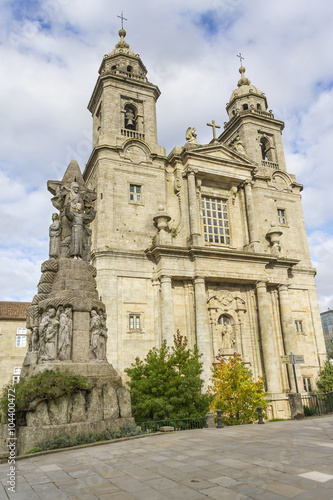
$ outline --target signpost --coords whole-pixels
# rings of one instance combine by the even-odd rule
[[[293,368],[293,372],[295,381],[296,393],[298,393],[298,387],[296,373],[295,368],[295,364],[300,364],[304,363],[304,356],[302,355],[296,355],[291,352],[289,356],[285,355],[281,356],[281,362],[287,364],[291,364]]]

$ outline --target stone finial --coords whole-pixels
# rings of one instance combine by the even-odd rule
[[[270,240],[272,254],[277,255],[280,253],[280,248],[279,246],[280,238],[283,233],[280,229],[276,228],[276,227],[275,223],[271,223],[271,227],[269,231],[267,232],[266,237],[266,238]]]
[[[123,28],[119,30],[120,41],[116,44],[116,48],[129,48],[129,45],[124,39],[126,35],[126,31]]]
[[[240,75],[241,73],[241,78],[238,82],[238,87],[241,87],[243,85],[250,85],[251,81],[247,78],[246,78],[244,74],[245,72],[246,71],[244,66],[241,66],[239,69]]]

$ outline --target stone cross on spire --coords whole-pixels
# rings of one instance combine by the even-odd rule
[[[244,60],[244,56],[243,58],[240,52],[237,56],[238,58],[239,56],[241,67],[242,65],[242,61]]]
[[[207,123],[207,126],[211,126],[213,129],[213,139],[215,143],[216,141],[216,128],[221,128],[220,126],[215,124],[215,120],[212,120],[212,123]]]
[[[121,29],[125,29],[124,28],[123,24],[124,20],[127,21],[126,17],[125,19],[123,15],[123,10],[120,17],[119,14],[117,17],[121,19]]]

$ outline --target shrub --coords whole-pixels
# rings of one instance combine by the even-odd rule
[[[214,413],[217,409],[221,409],[223,422],[227,425],[231,425],[252,423],[258,419],[257,407],[262,406],[264,418],[268,403],[265,398],[263,378],[259,378],[257,382],[253,382],[252,373],[246,366],[237,353],[227,361],[219,356],[218,363],[213,366],[212,386],[209,391],[213,398],[210,407]]]
[[[117,439],[122,437],[122,433],[118,430],[110,429],[108,428],[98,435],[98,440],[103,440],[101,441],[108,440]]]
[[[132,407],[132,413],[136,421],[159,420],[174,418],[183,419],[205,416],[209,407],[209,397],[205,394],[201,394],[203,382],[200,378],[202,370],[201,356],[196,347],[191,351],[187,346],[187,339],[178,333],[174,338],[174,345],[170,348],[165,341],[160,349],[152,349],[143,361],[138,358],[125,372],[131,377],[128,384],[130,388]]]
[[[36,446],[37,447],[34,447],[25,454],[29,454],[36,453],[42,451],[44,450],[40,447]]]
[[[83,432],[79,434],[78,434],[75,439],[76,439],[76,445],[86,444],[96,442],[97,440],[97,435],[91,432]]]
[[[77,440],[75,437],[71,437],[68,433],[63,433],[56,437],[52,438],[47,438],[38,443],[37,442],[37,447],[41,448],[43,450],[50,450],[69,447],[77,445]]]
[[[142,434],[142,431],[140,427],[135,424],[126,424],[121,427],[121,434],[123,437],[127,437],[134,436]]]
[[[46,371],[27,377],[23,377],[15,386],[15,399],[16,411],[33,411],[41,401],[46,401],[55,400],[65,395],[71,395],[81,390],[90,390],[90,385],[86,377],[74,374],[69,371],[51,370]],[[0,408],[6,415],[8,411],[8,388],[13,386],[7,386],[4,389],[0,398]]]

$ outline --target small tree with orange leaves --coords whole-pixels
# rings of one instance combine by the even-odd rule
[[[220,356],[217,357],[218,363],[213,365],[212,385],[209,389],[209,394],[213,397],[209,408],[214,412],[218,409],[222,409],[222,420],[227,425],[245,424],[252,423],[257,419],[257,407],[261,406],[264,413],[269,403],[265,400],[264,385],[264,377],[260,377],[258,381],[254,383],[252,372],[246,366],[239,354],[236,353],[227,360]]]

